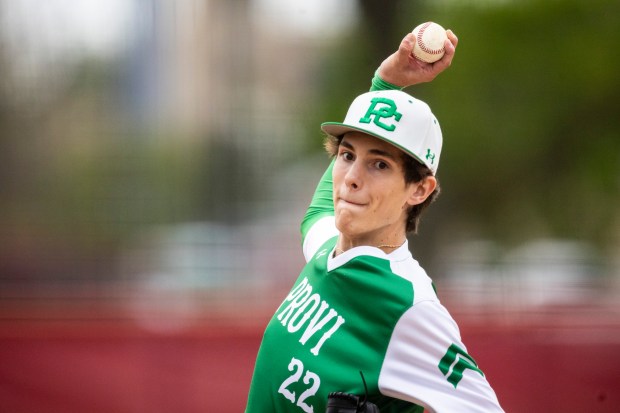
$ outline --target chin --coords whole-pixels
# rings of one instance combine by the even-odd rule
[[[348,220],[345,222],[340,222],[336,219],[336,227],[339,233],[345,238],[351,240],[364,238],[368,233],[362,228],[356,225],[354,220],[352,221]]]
[[[338,231],[342,234],[348,237],[352,237],[356,234],[355,222],[355,218],[348,218],[346,219],[336,216],[335,225]]]

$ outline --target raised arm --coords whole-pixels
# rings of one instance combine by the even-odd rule
[[[412,33],[408,33],[402,40],[397,50],[385,59],[381,64],[375,74],[380,77],[383,81],[400,88],[431,81],[450,66],[454,57],[458,39],[451,30],[447,30],[447,39],[444,45],[445,54],[441,59],[434,63],[425,63],[413,57],[412,52],[415,41],[415,37]]]
[[[375,73],[370,90],[401,89],[405,87],[425,82],[429,82],[451,65],[458,39],[452,32],[447,30],[448,39],[444,45],[445,53],[442,59],[432,64],[422,62],[414,58],[412,54],[414,36],[411,32],[403,38],[397,50],[385,59]],[[325,241],[338,234],[333,224],[334,209],[332,195],[332,180],[331,173],[333,165],[333,161],[325,172],[318,184],[311,202],[301,223],[301,231],[304,254],[307,261]]]

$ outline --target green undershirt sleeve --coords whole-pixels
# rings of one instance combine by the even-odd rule
[[[333,189],[332,172],[334,161],[332,161],[320,180],[317,186],[309,207],[306,212],[301,224],[302,241],[304,240],[310,228],[321,218],[334,215],[334,209],[332,193]]]
[[[371,82],[371,86],[370,91],[389,90],[402,90],[403,88],[388,82],[387,82],[380,78],[378,74],[378,69],[377,69]]]

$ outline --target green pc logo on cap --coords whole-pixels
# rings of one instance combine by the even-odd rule
[[[374,124],[390,132],[395,130],[396,126],[395,124],[386,124],[381,121],[382,118],[388,119],[393,117],[397,123],[401,119],[402,113],[397,112],[397,107],[395,102],[391,99],[380,97],[371,98],[371,104],[366,113],[363,117],[359,119],[359,123],[369,123],[372,121],[371,116],[374,116]],[[380,104],[384,104],[378,108],[376,107]]]

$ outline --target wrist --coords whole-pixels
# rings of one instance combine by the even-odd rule
[[[377,69],[374,74],[371,84],[371,90],[392,90],[396,89],[401,91],[404,87],[391,83],[383,79],[379,74],[379,69]]]

